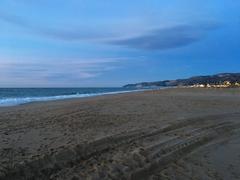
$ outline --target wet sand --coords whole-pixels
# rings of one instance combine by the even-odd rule
[[[90,98],[34,103],[0,109],[0,179],[70,179],[74,180],[81,179],[201,179],[239,179],[240,175],[240,120],[240,89],[205,89],[177,88],[151,91],[102,96]]]

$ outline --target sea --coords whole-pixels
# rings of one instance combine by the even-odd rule
[[[115,94],[122,93],[139,91],[143,91],[143,89],[125,88],[114,88],[110,87],[112,88],[0,88],[0,106],[13,106],[32,102],[41,101],[47,101],[56,100],[67,99],[76,98],[89,97],[102,95]]]

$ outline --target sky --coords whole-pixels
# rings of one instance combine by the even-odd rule
[[[0,87],[115,87],[131,83],[185,78],[198,75],[206,75],[227,72],[240,72],[240,1],[234,0],[204,0],[200,1],[192,0],[109,0],[103,1],[91,0],[0,0]]]

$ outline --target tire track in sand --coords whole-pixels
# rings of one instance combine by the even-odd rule
[[[19,180],[24,179],[91,179],[147,179],[155,173],[160,171],[173,161],[178,159],[199,147],[213,140],[231,133],[235,129],[239,128],[240,124],[234,121],[230,121],[227,117],[231,116],[233,119],[239,117],[239,114],[225,114],[191,119],[185,120],[156,130],[150,129],[138,130],[124,134],[103,138],[90,143],[78,145],[72,149],[65,149],[55,154],[45,154],[41,158],[22,163],[15,164],[13,169],[9,169],[5,168],[1,169],[0,179],[15,179]]]

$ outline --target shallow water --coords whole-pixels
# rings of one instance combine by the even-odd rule
[[[140,91],[136,89],[122,88],[0,88],[0,106],[10,106],[22,104],[37,101],[45,101],[63,99],[74,98],[85,97],[101,95],[110,94],[125,93],[123,92]]]

